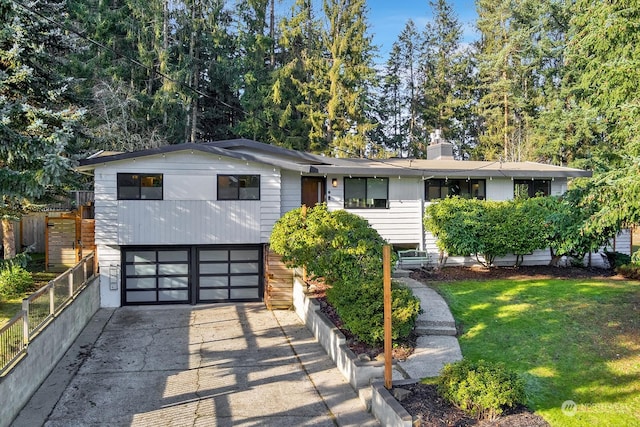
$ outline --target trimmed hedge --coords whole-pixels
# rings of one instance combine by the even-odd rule
[[[272,250],[282,256],[282,260],[291,267],[306,266],[307,273],[314,277],[321,277],[331,286],[327,293],[327,300],[336,310],[343,322],[343,326],[363,342],[374,345],[383,342],[383,274],[382,251],[386,242],[363,218],[342,210],[329,212],[324,204],[307,210],[306,216],[301,208],[288,212],[274,225],[270,242]],[[420,309],[418,300],[410,290],[394,284],[392,291],[393,339],[406,337],[411,332]]]
[[[515,406],[519,404],[524,404],[526,398],[524,380],[514,373],[510,372],[501,364],[491,363],[481,360],[477,362],[472,362],[464,359],[458,362],[446,365],[443,369],[441,375],[437,380],[437,388],[440,395],[451,403],[478,419],[494,419],[503,413],[505,408]]]

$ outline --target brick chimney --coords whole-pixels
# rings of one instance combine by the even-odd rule
[[[453,145],[445,140],[442,136],[442,129],[435,129],[430,135],[430,143],[427,149],[427,160],[454,160],[453,153]]]

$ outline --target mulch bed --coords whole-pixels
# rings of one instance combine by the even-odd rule
[[[441,427],[463,427],[467,426],[498,427],[536,427],[549,426],[540,416],[534,414],[525,407],[521,406],[514,408],[492,421],[479,421],[469,416],[461,410],[451,405],[438,395],[435,385],[415,384],[404,386],[402,388],[412,393],[400,403],[407,412],[420,422],[413,425]]]
[[[514,408],[492,421],[480,421],[468,416],[462,411],[447,402],[438,395],[435,385],[415,384],[401,387],[412,392],[400,404],[416,419],[420,420],[420,424],[413,425],[459,427],[470,426],[493,427],[528,427],[549,426],[546,421],[523,406]],[[411,277],[425,283],[470,280],[514,279],[512,280],[559,278],[603,278],[624,280],[623,276],[618,276],[612,270],[574,267],[528,266],[516,267],[485,268],[475,267],[448,267],[438,270],[419,269],[412,272]],[[342,322],[332,306],[327,303],[325,293],[326,287],[321,283],[314,283],[315,293],[310,296],[319,299],[322,312],[343,332],[352,351],[359,355],[365,355],[374,361],[383,351],[383,347],[372,347],[359,341],[342,327]],[[417,336],[411,336],[404,342],[397,344],[393,351],[393,359],[404,360],[413,352]]]

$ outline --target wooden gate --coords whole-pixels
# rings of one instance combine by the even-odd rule
[[[54,217],[47,217],[45,221],[45,240],[46,244],[45,253],[46,271],[63,271],[73,266],[89,253],[95,250],[94,233],[94,220],[82,218],[77,214],[64,214]]]
[[[268,309],[290,309],[293,304],[293,270],[289,269],[282,261],[280,256],[269,249],[265,250],[265,298],[265,303]]]

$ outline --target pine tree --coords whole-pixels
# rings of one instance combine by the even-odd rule
[[[463,50],[461,44],[462,31],[461,26],[450,4],[445,0],[430,0],[430,5],[433,15],[433,20],[426,25],[424,38],[425,44],[422,51],[421,68],[423,76],[422,91],[424,95],[422,111],[425,136],[435,129],[441,129],[445,138],[454,144],[459,157],[464,157],[468,155],[464,147],[468,146],[468,134],[465,127],[470,125],[467,112],[471,105],[470,94],[466,89],[466,80],[473,75],[473,70],[469,65],[469,54],[467,50]]]
[[[322,41],[321,21],[316,17],[311,0],[296,0],[290,18],[284,18],[280,23],[280,36],[278,42],[277,66],[273,73],[273,83],[268,100],[267,115],[273,124],[269,131],[271,141],[292,149],[321,153],[327,151],[326,127],[325,126],[327,114],[326,108],[328,97],[328,82],[327,78],[328,66]]]
[[[482,34],[478,56],[478,63],[483,94],[480,100],[480,106],[484,120],[484,131],[479,137],[479,144],[476,155],[488,159],[523,160],[531,156],[530,132],[532,125],[531,114],[535,98],[532,68],[530,63],[532,43],[535,38],[535,25],[531,25],[537,17],[535,3],[528,0],[509,1],[505,0],[479,0],[477,4],[479,17],[476,25]]]
[[[368,89],[376,74],[373,64],[374,49],[371,38],[367,33],[366,5],[364,0],[324,0],[324,11],[328,22],[324,37],[329,64],[328,78],[329,86],[329,95],[326,112],[326,140],[333,154],[344,157],[365,157],[371,149],[369,134],[376,126],[366,113],[372,102],[372,96]]]
[[[65,2],[56,0],[33,3],[28,6],[19,6],[11,1],[0,0],[0,140],[0,185],[2,196],[0,207],[0,216],[2,220],[4,257],[9,258],[15,255],[15,240],[12,221],[20,217],[30,206],[44,201],[60,192],[69,179],[72,165],[72,153],[77,150],[78,127],[83,115],[83,110],[74,105],[70,90],[75,82],[61,73],[63,66],[63,57],[74,47],[74,40],[45,17],[62,22],[65,12]]]

